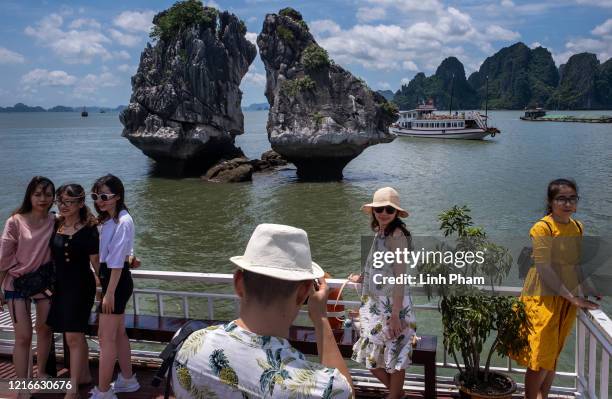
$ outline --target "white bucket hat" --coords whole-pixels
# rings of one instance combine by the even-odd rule
[[[283,280],[294,281],[307,280],[324,277],[324,272],[319,265],[312,261],[307,234],[304,230],[286,225],[272,224],[259,224],[252,234],[245,250],[244,255],[231,257],[230,261],[245,270]]]
[[[405,210],[400,207],[400,200],[399,193],[394,189],[390,187],[386,187],[378,189],[374,194],[372,203],[365,204],[360,208],[364,213],[371,214],[373,208],[379,207],[390,206],[394,207],[398,212],[399,217],[405,218],[410,214]]]

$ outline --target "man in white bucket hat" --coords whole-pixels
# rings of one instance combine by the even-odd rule
[[[325,312],[329,290],[323,277],[324,272],[312,259],[306,231],[294,227],[274,224],[260,224],[253,233],[242,256],[229,258],[238,268],[234,274],[234,288],[240,300],[240,318],[225,325],[213,326],[195,332],[186,339],[176,356],[173,373],[173,387],[176,399],[205,397],[232,398],[352,398],[351,376],[338,348]],[[308,314],[314,326],[321,365],[310,361],[288,343],[289,330],[302,305],[308,299]]]

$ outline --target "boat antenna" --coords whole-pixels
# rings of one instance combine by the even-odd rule
[[[486,90],[485,97],[485,126],[488,126],[488,73],[486,76],[486,87],[485,92]]]
[[[455,75],[453,72],[451,80],[451,90],[450,97],[449,112],[449,116],[452,115],[452,105],[454,86],[454,79]]]

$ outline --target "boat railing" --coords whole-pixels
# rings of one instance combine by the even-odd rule
[[[607,399],[609,392],[609,361],[612,348],[612,321],[602,310],[580,311],[576,325],[576,340],[574,360],[574,371],[561,371],[556,374],[570,379],[574,383],[569,386],[553,386],[551,393],[578,397],[585,396],[592,398]],[[219,319],[238,316],[239,300],[233,292],[210,292],[199,289],[195,291],[140,287],[134,289],[132,300],[133,313],[139,315],[153,315],[162,316],[171,315],[186,318],[206,318],[212,320],[218,319],[217,308],[223,313]],[[132,270],[133,279],[144,282],[136,285],[150,285],[144,281],[158,280],[167,283],[188,283],[222,285],[230,288],[233,284],[233,274],[138,270]],[[510,359],[506,359],[506,364],[502,367],[492,367],[493,370],[519,375],[524,374],[526,369],[514,367]],[[205,302],[204,315],[192,315],[190,303],[196,300]],[[442,360],[436,363],[438,368],[455,369],[455,364],[448,361],[446,351],[442,350]],[[507,295],[520,295],[520,289],[515,287],[496,287],[495,292]],[[438,310],[437,303],[414,304],[415,312]],[[6,311],[0,318],[0,331],[10,331],[12,327]],[[146,348],[133,350],[135,356],[156,357],[159,353]],[[361,302],[353,300],[341,300],[336,303],[349,308],[357,309]],[[330,288],[339,288],[347,280],[343,279],[327,279]],[[439,385],[452,386],[452,377],[438,376]],[[426,294],[425,288],[411,287],[412,294]],[[149,301],[143,307],[142,300],[148,297]],[[329,304],[335,304],[336,300],[330,300]],[[5,346],[8,340],[0,340]],[[354,369],[360,375],[368,375]],[[350,282],[347,286],[357,286]],[[485,291],[490,287],[480,287]],[[223,301],[226,306],[218,306]],[[171,308],[166,307],[170,301]]]
[[[573,380],[572,386],[553,386],[552,393],[578,396],[585,395],[591,398],[607,399],[609,384],[609,360],[612,349],[612,321],[602,310],[580,311],[576,326],[576,346],[574,363],[575,367],[574,371],[561,371],[556,374]],[[208,319],[215,320],[216,301],[230,301],[237,316],[240,300],[232,293],[195,292],[187,291],[173,291],[154,288],[140,288],[135,290],[132,298],[134,313],[143,314],[139,299],[145,296],[154,296],[157,304],[156,314],[163,317],[166,313],[164,300],[170,297],[178,298],[182,305],[182,317],[190,318],[189,304],[192,299],[197,298],[204,299],[206,304],[206,315]],[[233,274],[176,272],[133,270],[133,278],[141,280],[154,280],[233,285]],[[492,367],[493,370],[519,375],[526,373],[524,368],[514,367],[510,359],[506,359],[505,367]],[[495,287],[496,292],[507,295],[520,295],[520,288],[512,287]],[[447,359],[446,351],[442,351],[442,361],[437,363],[438,368],[455,369],[456,365]],[[414,304],[415,312],[438,310],[438,304]],[[343,279],[327,279],[330,288],[339,288],[347,280]],[[360,301],[342,300],[336,303],[356,309],[360,306]],[[417,286],[411,288],[412,295],[426,294],[425,288]],[[442,376],[437,378],[443,382],[450,383],[452,378]],[[330,300],[329,304],[335,304],[336,300]],[[485,291],[490,287],[480,287]],[[585,361],[589,368],[585,370]],[[349,286],[357,286],[350,282]]]

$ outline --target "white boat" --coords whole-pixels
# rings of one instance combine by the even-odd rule
[[[489,135],[492,137],[501,132],[496,128],[487,126],[486,116],[481,115],[477,112],[455,112],[454,114],[442,115],[435,114],[436,108],[430,100],[427,104],[420,104],[416,109],[405,111],[400,111],[400,115],[398,121],[390,126],[389,131],[397,136],[454,139],[482,139]]]

